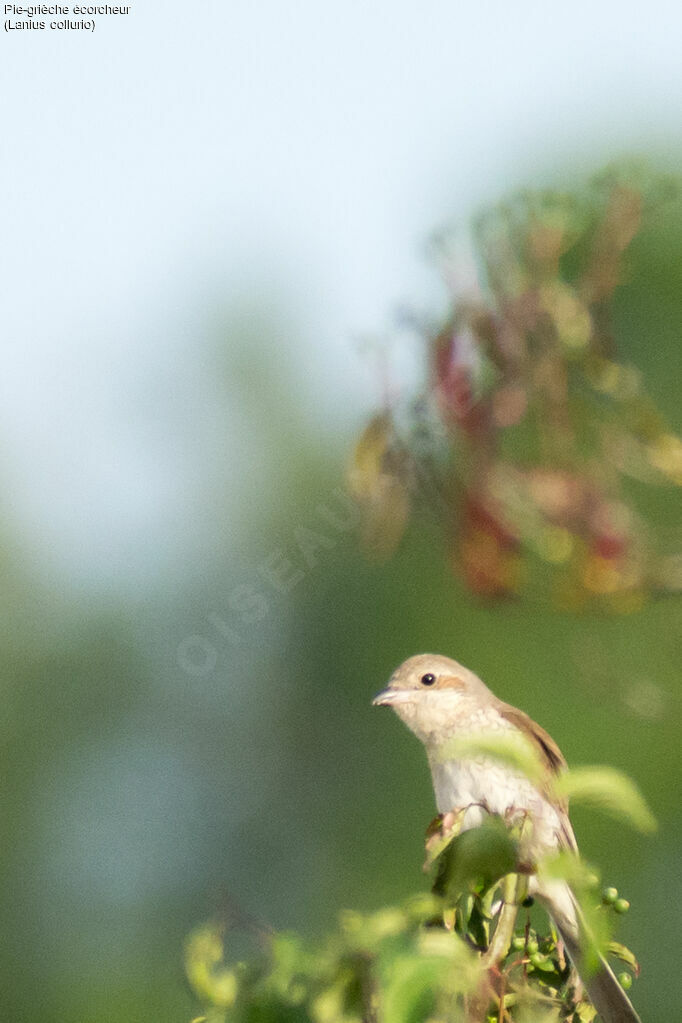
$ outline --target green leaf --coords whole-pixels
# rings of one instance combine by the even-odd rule
[[[329,985],[315,998],[310,1007],[312,1019],[317,1023],[349,1023],[352,1018],[346,1011],[346,1006],[349,984],[352,978],[347,971],[343,971],[333,984]],[[356,1023],[360,1023],[359,1015]]]
[[[476,945],[480,948],[485,949],[488,947],[490,938],[490,922],[481,910],[481,905],[480,900],[476,899],[469,920],[468,931]]]
[[[598,807],[645,833],[653,832],[656,828],[656,822],[643,797],[632,780],[618,770],[608,767],[579,767],[568,771],[556,780],[556,794],[577,802],[581,802]]]
[[[580,1002],[576,1008],[576,1012],[581,1023],[592,1023],[597,1014],[597,1011],[591,1003],[587,1002]]]
[[[438,873],[434,887],[435,892],[443,896],[452,904],[458,901],[461,894],[478,882],[483,881],[486,888],[496,880],[514,871],[517,863],[517,845],[510,836],[500,817],[490,816],[478,827],[467,831],[453,839],[438,859]]]
[[[341,912],[340,917],[341,930],[347,940],[350,949],[361,948],[373,950],[386,938],[396,936],[404,932],[408,924],[408,915],[402,907],[387,907],[372,914],[363,914],[353,911],[346,910]]]
[[[427,832],[426,848],[426,858],[423,869],[427,871],[451,842],[453,838],[460,834],[466,811],[466,807],[445,815],[439,816],[430,826]]]
[[[421,893],[407,899],[404,905],[404,909],[411,923],[424,924],[439,913],[442,908],[440,900],[431,893]]]
[[[475,896],[470,892],[458,899],[456,910],[456,916],[457,928],[461,934],[466,935],[469,929],[469,923],[475,902]]]
[[[239,982],[236,970],[223,965],[224,948],[222,930],[218,925],[210,923],[193,931],[187,939],[185,947],[185,968],[189,983],[201,1000],[220,1008],[229,1008],[235,1003],[239,989]]]
[[[531,963],[534,970],[546,973],[556,973],[555,966],[551,959],[537,955],[532,958]]]
[[[617,958],[630,967],[637,978],[640,973],[640,966],[634,954],[624,945],[614,941],[610,941],[607,946],[607,950],[609,954]]]
[[[435,992],[439,987],[442,975],[448,964],[446,959],[422,956],[405,956],[396,959],[386,980],[383,996],[384,1015],[386,1019],[400,1023],[410,1023],[428,1018],[435,1004]]]
[[[481,733],[455,737],[444,742],[438,749],[436,758],[441,762],[474,758],[483,756],[495,759],[514,768],[533,781],[539,782],[546,773],[539,756],[532,744],[519,732],[499,733]]]

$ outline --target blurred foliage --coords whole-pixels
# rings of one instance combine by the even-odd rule
[[[663,536],[661,521],[644,511],[648,488],[682,486],[682,442],[647,392],[642,373],[622,351],[617,312],[618,288],[634,272],[627,258],[635,242],[679,197],[679,182],[634,164],[615,167],[597,176],[583,192],[524,192],[477,217],[472,239],[479,262],[480,287],[475,294],[459,292],[456,283],[446,321],[425,332],[430,371],[426,389],[406,407],[387,407],[372,419],[357,443],[349,476],[350,486],[363,511],[365,546],[379,557],[394,551],[404,531],[411,503],[421,499],[446,524],[456,567],[474,594],[490,599],[520,593],[550,595],[558,607],[576,611],[592,606],[622,613],[636,611],[651,594],[677,592],[682,587],[682,551],[678,537]],[[448,261],[448,242],[443,239],[439,253],[448,277],[456,281],[462,273]]]
[[[630,907],[613,886],[599,889],[599,876],[572,854],[548,857],[546,862],[522,866],[530,820],[511,812],[506,820],[491,815],[475,829],[462,830],[465,809],[437,817],[427,830],[425,870],[435,871],[432,895],[419,895],[369,914],[343,911],[336,930],[324,941],[313,946],[293,933],[272,933],[251,924],[258,936],[259,951],[247,961],[225,962],[234,932],[225,922],[210,922],[192,932],[186,943],[185,963],[189,984],[207,1011],[193,1023],[287,1020],[303,1023],[464,1023],[592,1023],[596,1014],[551,922],[536,909],[531,919],[528,878],[530,872],[567,880],[579,899],[585,932],[591,943],[583,958],[582,969],[597,969],[600,956],[609,956],[620,964],[619,981],[626,990],[640,971],[636,957],[625,945],[612,941],[613,912],[622,915]],[[621,789],[620,780],[605,783],[603,803]],[[594,770],[591,788],[599,788],[604,777]],[[625,806],[622,815],[633,822]]]

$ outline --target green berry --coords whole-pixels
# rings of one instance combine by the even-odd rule
[[[618,979],[620,984],[624,990],[629,990],[631,987],[633,982],[630,974],[626,972],[623,972],[618,975]]]
[[[525,941],[524,937],[516,935],[512,940],[512,949],[519,951],[525,948]]]
[[[539,950],[539,946],[537,941],[533,939],[529,939],[527,943],[526,948],[528,953],[531,957],[537,954]]]
[[[613,905],[618,898],[618,890],[614,887],[608,887],[603,890],[602,895],[602,900],[604,904],[609,905]]]
[[[619,898],[614,902],[613,907],[616,913],[621,914],[626,914],[630,907],[629,901],[623,898]]]

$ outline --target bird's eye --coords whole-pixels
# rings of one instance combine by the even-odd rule
[[[431,673],[425,673],[421,678],[421,684],[425,686],[432,686],[436,681],[436,676]]]

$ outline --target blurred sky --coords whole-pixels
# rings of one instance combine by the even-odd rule
[[[428,232],[517,186],[595,168],[616,153],[649,150],[665,161],[676,157],[682,117],[679,4],[665,3],[428,2],[251,3],[134,0],[128,18],[98,18],[96,33],[3,32],[0,66],[2,106],[1,302],[5,355],[0,382],[0,430],[6,513],[22,522],[26,538],[42,537],[45,558],[80,584],[103,588],[155,572],[172,560],[194,514],[192,480],[205,459],[239,459],[238,437],[217,439],[211,397],[211,349],[221,310],[258,304],[287,319],[286,352],[305,369],[302,390],[313,412],[332,427],[358,421],[376,399],[376,373],[358,354],[358,336],[390,332],[396,307],[436,308],[440,294],[438,277],[423,255]]]

